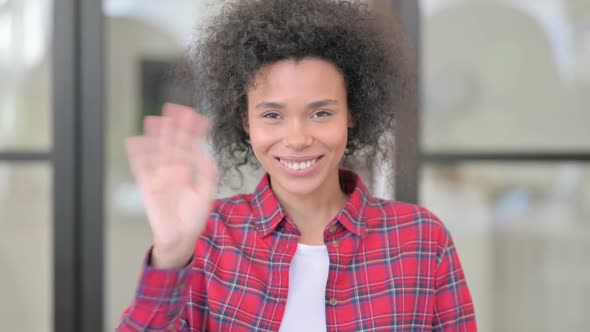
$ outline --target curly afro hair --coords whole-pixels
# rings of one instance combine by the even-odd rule
[[[408,71],[407,54],[398,25],[393,18],[380,11],[372,11],[365,2],[356,1],[309,0],[241,0],[225,2],[220,12],[207,21],[198,39],[189,50],[187,59],[195,82],[198,108],[212,119],[212,144],[222,173],[249,163],[255,168],[259,166],[253,154],[248,135],[243,128],[243,118],[247,108],[247,91],[252,85],[257,72],[262,66],[284,59],[298,60],[309,57],[320,58],[337,66],[343,75],[346,86],[348,104],[355,126],[349,130],[345,161],[350,159],[369,161],[391,150],[391,138],[397,112],[403,109],[412,85]]]

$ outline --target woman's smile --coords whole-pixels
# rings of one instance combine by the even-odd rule
[[[294,176],[306,176],[311,174],[315,171],[320,167],[320,161],[322,157],[320,154],[320,156],[304,157],[277,157],[276,160],[280,163],[287,174]]]

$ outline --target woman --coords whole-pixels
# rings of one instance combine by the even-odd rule
[[[407,331],[476,331],[473,306],[458,257],[448,231],[435,216],[420,206],[372,198],[359,176],[339,166],[348,157],[370,157],[384,151],[379,142],[386,132],[391,131],[395,113],[403,103],[409,82],[398,37],[377,22],[384,22],[360,3],[345,1],[294,0],[255,0],[230,2],[212,22],[192,54],[204,108],[212,120],[212,141],[222,172],[249,162],[262,167],[266,173],[253,193],[215,201],[218,176],[216,162],[201,149],[209,128],[207,118],[179,105],[166,105],[163,116],[145,118],[145,135],[127,140],[128,158],[144,199],[153,238],[134,301],[122,318],[118,331],[363,331],[384,330]]]

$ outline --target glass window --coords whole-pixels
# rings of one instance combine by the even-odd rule
[[[22,0],[20,1],[0,1],[0,151],[15,150],[40,150],[45,151],[51,148],[51,114],[50,83],[51,79],[50,68],[52,4],[52,0]]]
[[[586,311],[590,303],[587,295],[590,291],[590,261],[587,256],[590,248],[590,168],[588,164],[574,163],[460,163],[447,165],[428,166],[423,169],[421,184],[421,203],[439,216],[451,231],[459,251],[474,300],[480,331],[580,331],[586,329],[590,322]]]
[[[53,232],[51,200],[51,168],[47,165],[17,165],[0,163],[0,320],[4,331],[25,331],[48,332],[52,331],[53,321],[53,245],[52,236]]]
[[[424,89],[422,123],[423,129],[422,146],[428,152],[539,151],[588,151],[590,147],[590,132],[587,125],[590,121],[590,23],[590,2],[583,0],[550,0],[544,1],[508,0],[472,1],[450,0],[422,0],[420,4],[422,12],[422,67]]]

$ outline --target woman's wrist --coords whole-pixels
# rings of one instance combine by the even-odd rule
[[[150,262],[150,266],[160,269],[180,269],[186,267],[190,261],[192,257],[193,253],[193,248],[187,249],[188,248],[173,250],[163,250],[155,244],[152,250]]]

